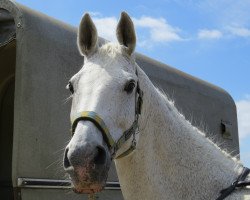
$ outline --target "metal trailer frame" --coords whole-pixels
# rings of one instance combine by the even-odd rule
[[[76,42],[76,28],[25,7],[17,3],[7,0],[0,0],[0,161],[0,199],[21,199],[25,200],[34,199],[85,199],[87,195],[78,195],[69,192],[70,184],[69,180],[64,180],[65,174],[59,163],[62,158],[63,149],[70,137],[69,131],[70,127],[69,117],[70,103],[63,102],[69,94],[65,89],[68,79],[79,70],[83,62],[83,58],[78,53]],[[143,68],[155,85],[159,86],[174,100],[177,107],[193,125],[206,131],[209,137],[213,137],[215,141],[233,155],[239,154],[239,147],[236,108],[234,101],[229,94],[220,88],[198,79],[138,53],[136,55],[138,65]],[[117,176],[113,165],[110,171],[106,190],[98,195],[100,199],[122,199]],[[101,44],[105,41],[100,38]]]

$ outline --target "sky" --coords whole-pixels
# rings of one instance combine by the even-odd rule
[[[90,13],[97,27],[99,36],[112,41],[116,41],[115,33],[116,25],[120,15],[121,11],[126,11],[132,18],[136,27],[137,39],[137,44],[136,51],[146,55],[194,76],[216,85],[228,91],[235,101],[237,106],[241,159],[246,166],[250,167],[250,56],[250,0],[153,0],[155,1],[135,0],[118,1],[110,0],[101,1],[95,0],[17,0],[17,2],[39,11],[77,27],[84,12]]]

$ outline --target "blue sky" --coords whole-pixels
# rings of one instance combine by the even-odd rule
[[[137,51],[183,71],[219,86],[228,91],[232,96],[236,102],[238,113],[239,132],[241,149],[241,156],[242,160],[246,166],[250,167],[250,57],[250,0],[156,0],[152,1],[138,0],[115,1],[109,0],[102,1],[92,0],[26,0],[16,0],[20,3],[58,19],[78,27],[81,17],[84,12],[89,12],[92,16],[97,26],[99,35],[107,39],[115,41],[115,27],[121,11],[127,11],[133,19],[136,26],[138,40],[137,47]]]

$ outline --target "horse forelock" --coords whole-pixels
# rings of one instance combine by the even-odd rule
[[[96,63],[97,62],[102,65],[99,65],[103,67],[110,66],[112,66],[112,63],[116,62],[121,64],[124,67],[131,65],[135,66],[135,59],[133,53],[132,55],[128,55],[126,49],[126,47],[117,43],[115,43],[109,42],[99,47],[95,54],[86,60]]]
[[[105,55],[109,55],[110,57],[114,57],[115,59],[115,57],[123,54],[123,48],[125,48],[121,45],[117,43],[113,43],[109,42],[100,47],[98,52],[100,53],[98,54]]]

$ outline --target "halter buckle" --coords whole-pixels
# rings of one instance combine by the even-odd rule
[[[134,137],[131,144],[131,146],[134,150],[136,147],[137,142],[136,141]]]

